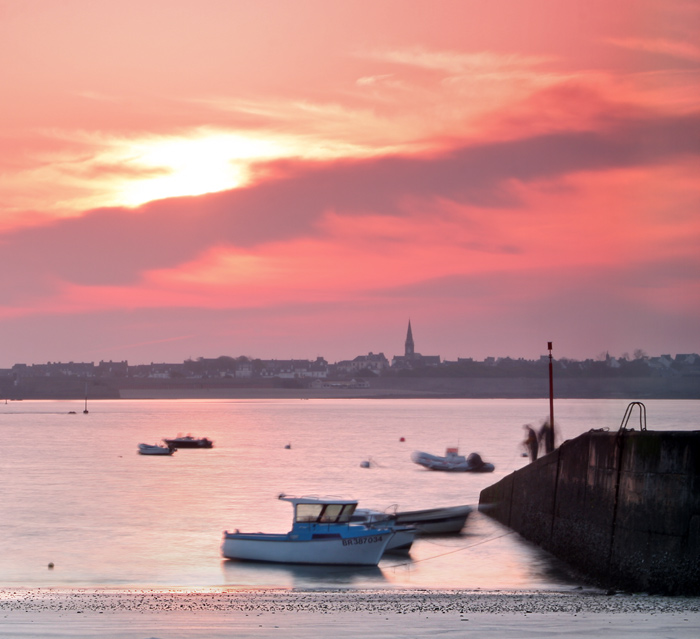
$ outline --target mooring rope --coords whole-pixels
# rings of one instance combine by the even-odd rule
[[[484,539],[469,545],[458,548],[426,558],[407,561],[389,566],[382,566],[382,568],[396,568],[414,565],[418,563],[422,563],[446,556],[452,554],[465,551],[486,543],[514,534],[514,531],[506,531],[504,533]]]

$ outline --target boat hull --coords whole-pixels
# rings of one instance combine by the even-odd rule
[[[449,472],[466,472],[477,473],[492,472],[496,469],[493,464],[487,462],[483,462],[479,456],[473,453],[468,457],[455,454],[449,454],[443,457],[419,451],[415,451],[412,456],[413,462],[430,470]]]
[[[242,561],[295,564],[355,565],[360,566],[376,566],[393,536],[392,532],[386,532],[346,538],[334,534],[327,537],[320,536],[306,540],[294,539],[289,535],[225,533],[222,548],[222,554],[225,558]]]
[[[370,509],[357,509],[352,517],[352,521],[361,524],[370,528],[387,528],[393,531],[394,535],[385,549],[385,553],[400,554],[408,554],[418,531],[414,527],[402,525],[397,526],[394,515],[379,511]]]
[[[150,445],[140,444],[139,446],[138,453],[142,455],[165,456],[169,456],[173,454],[174,450],[168,447],[154,446]]]
[[[416,528],[410,527],[394,528],[394,536],[385,549],[385,553],[392,554],[409,554],[417,532]]]
[[[453,534],[461,532],[466,523],[467,518],[473,509],[470,505],[412,511],[396,512],[396,525],[415,527],[420,534]]]
[[[177,439],[164,439],[165,444],[169,447],[177,449],[182,448],[213,448],[213,442],[205,438],[203,439],[198,439],[184,440],[175,438]]]

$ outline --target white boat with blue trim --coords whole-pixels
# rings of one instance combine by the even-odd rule
[[[292,530],[285,534],[261,533],[224,532],[222,554],[225,558],[234,560],[294,564],[318,564],[376,566],[395,533],[391,527],[369,527],[365,525],[351,523],[351,518],[358,504],[357,500],[311,497],[295,497],[282,494],[279,498],[292,504],[294,511]]]

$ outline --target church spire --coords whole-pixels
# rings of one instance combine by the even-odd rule
[[[405,343],[405,358],[412,358],[414,355],[414,344],[410,319],[409,319],[407,335]]]

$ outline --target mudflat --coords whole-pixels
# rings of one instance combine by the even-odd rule
[[[700,628],[700,598],[617,594],[578,590],[567,592],[509,592],[393,590],[260,590],[211,589],[206,591],[81,589],[77,590],[38,589],[0,589],[0,637],[40,639],[76,637],[109,637],[113,639],[178,639],[246,637],[302,639],[313,635],[340,639],[367,636],[390,639],[402,637],[461,637],[476,633],[481,638],[550,637],[696,637]]]

